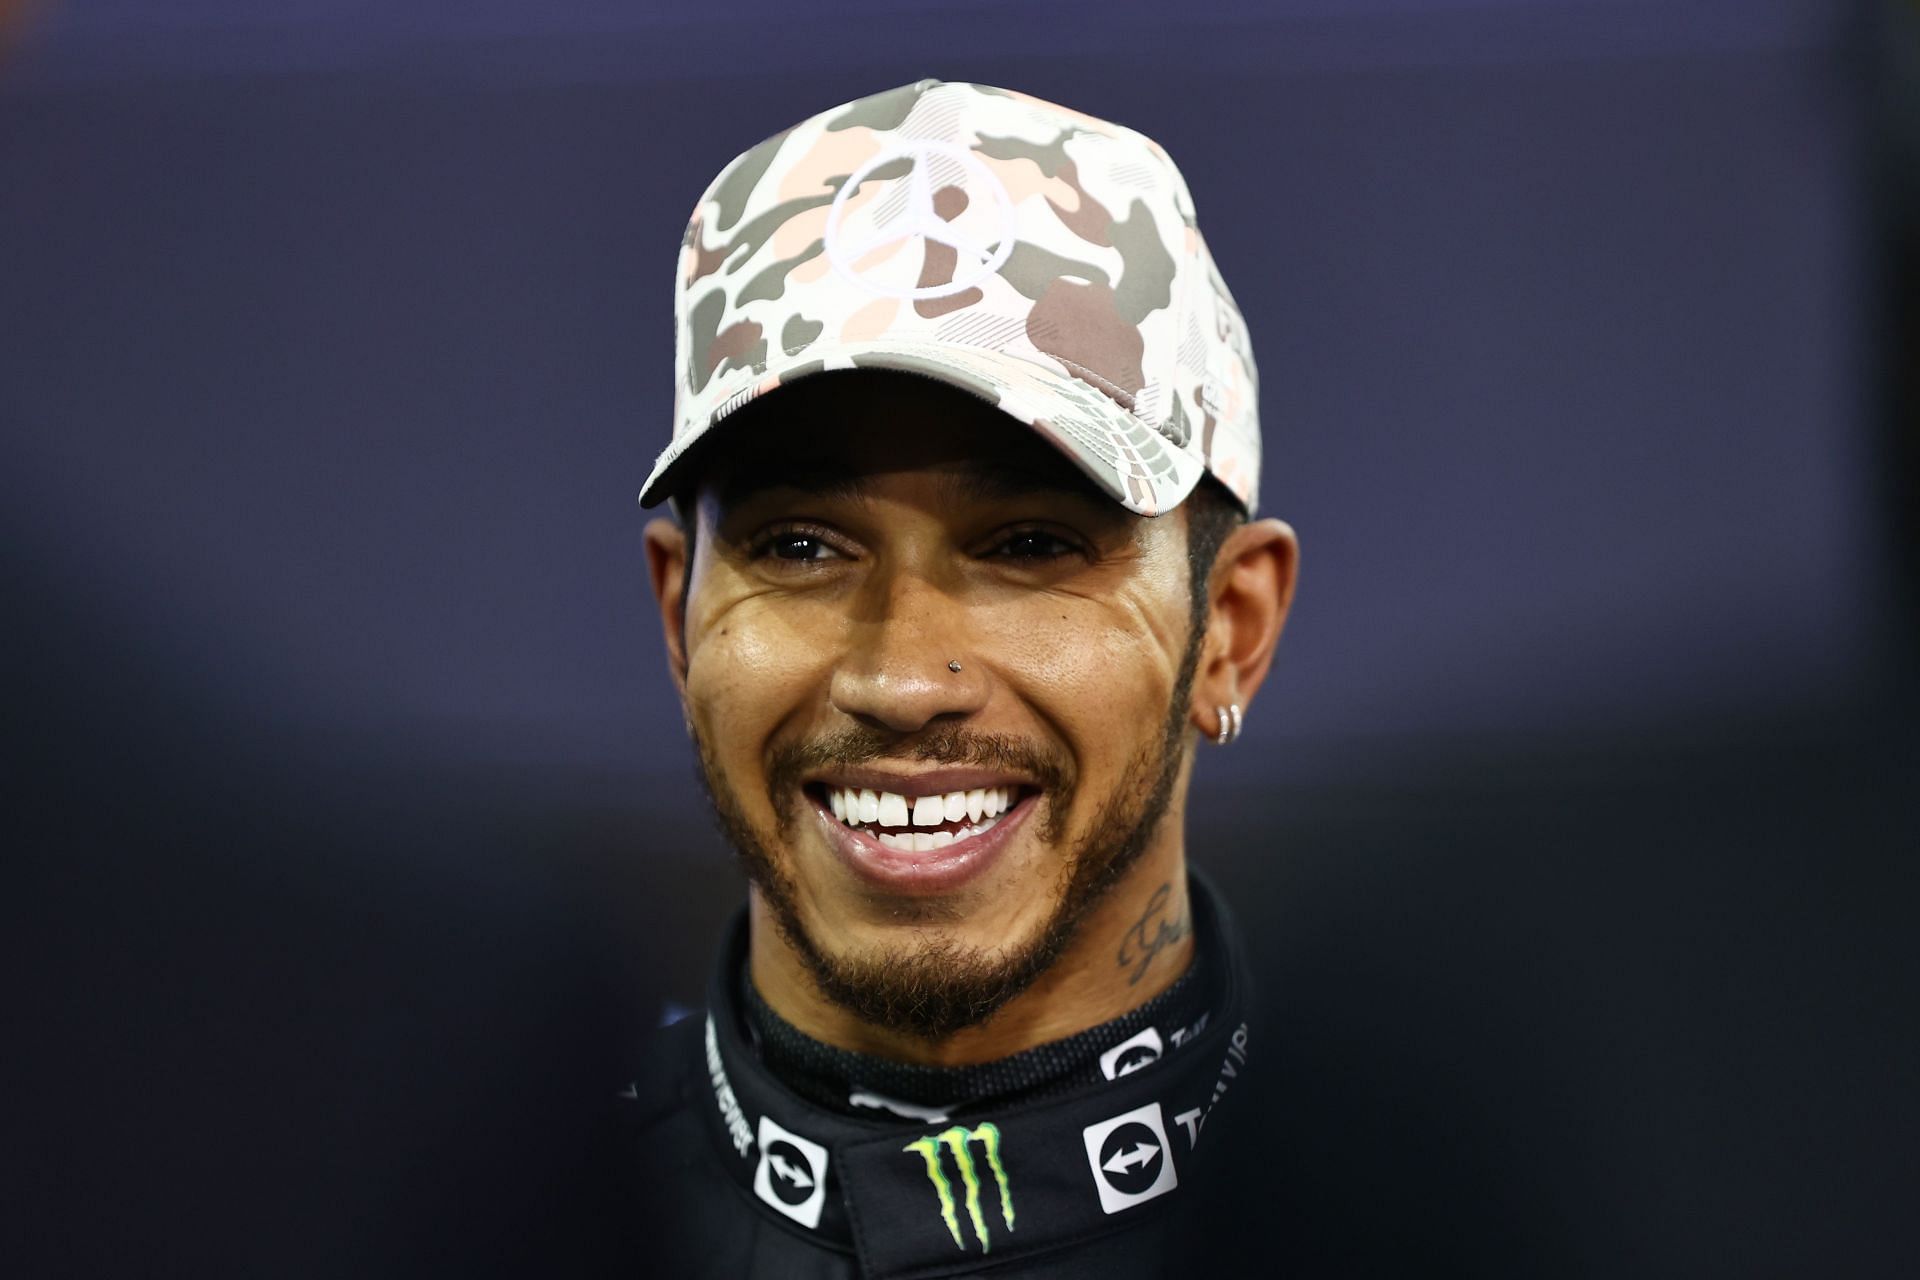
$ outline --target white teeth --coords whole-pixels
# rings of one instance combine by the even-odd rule
[[[904,827],[908,825],[908,807],[905,797],[896,793],[887,792],[881,793],[878,805],[878,822],[882,827]]]
[[[851,826],[875,826],[887,828],[932,828],[963,821],[972,824],[957,838],[965,838],[987,828],[1014,804],[1016,788],[996,787],[912,797],[903,794],[848,787],[827,789],[827,799],[835,818]],[[914,848],[911,843],[894,847]]]
[[[969,826],[957,833],[939,830],[876,831],[873,836],[883,845],[897,851],[926,853],[942,849],[960,840],[969,839],[982,834],[997,824],[999,818],[988,818],[977,824]]]

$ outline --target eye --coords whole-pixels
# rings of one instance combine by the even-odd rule
[[[823,559],[831,552],[824,541],[812,535],[801,533],[778,534],[770,540],[767,552],[779,560],[804,561]]]
[[[769,530],[751,545],[752,558],[798,565],[844,558],[844,554],[820,532],[804,527]]]
[[[1035,562],[1048,561],[1079,553],[1081,547],[1062,536],[1045,529],[1018,529],[1003,537],[991,550],[991,554],[1016,561]]]

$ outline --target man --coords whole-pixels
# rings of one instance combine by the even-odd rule
[[[628,1091],[644,1271],[665,1275],[889,1276],[931,1274],[1162,1274],[1208,1199],[1209,1161],[1249,1057],[1245,981],[1227,912],[1185,862],[1183,807],[1198,742],[1232,743],[1269,666],[1291,600],[1297,546],[1285,524],[1251,520],[1259,459],[1255,371],[1242,320],[1200,237],[1182,177],[1159,146],[1131,131],[999,88],[924,81],[829,110],[745,152],[698,203],[679,258],[676,434],[642,491],[643,504],[673,499],[680,520],[650,523],[645,543],[675,681],[715,811],[749,874],[748,904],[723,944],[706,1011],[681,1021]]]

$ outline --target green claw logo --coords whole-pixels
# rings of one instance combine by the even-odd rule
[[[966,1248],[959,1223],[952,1185],[943,1170],[940,1152],[943,1147],[951,1153],[964,1188],[964,1201],[974,1237],[978,1240],[983,1254],[990,1250],[990,1236],[981,1203],[982,1184],[975,1167],[971,1143],[980,1144],[997,1188],[1001,1212],[1007,1231],[1014,1230],[1015,1212],[1009,1181],[1000,1157],[1000,1131],[992,1123],[983,1123],[970,1130],[957,1125],[937,1134],[921,1137],[902,1149],[922,1155],[928,1177],[938,1194],[940,1214],[957,1247]]]

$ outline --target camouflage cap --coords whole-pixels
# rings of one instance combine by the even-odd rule
[[[787,382],[827,369],[880,368],[923,373],[977,394],[1042,434],[1126,508],[1151,517],[1176,507],[1209,471],[1252,512],[1260,463],[1256,371],[1242,317],[1207,251],[1184,180],[1164,150],[1141,134],[1023,94],[978,85],[925,80],[828,110],[754,147],[727,166],[700,199],[682,243],[676,289],[676,403],[674,435],[640,494],[644,506],[664,500],[683,482],[676,464],[731,411]]]

